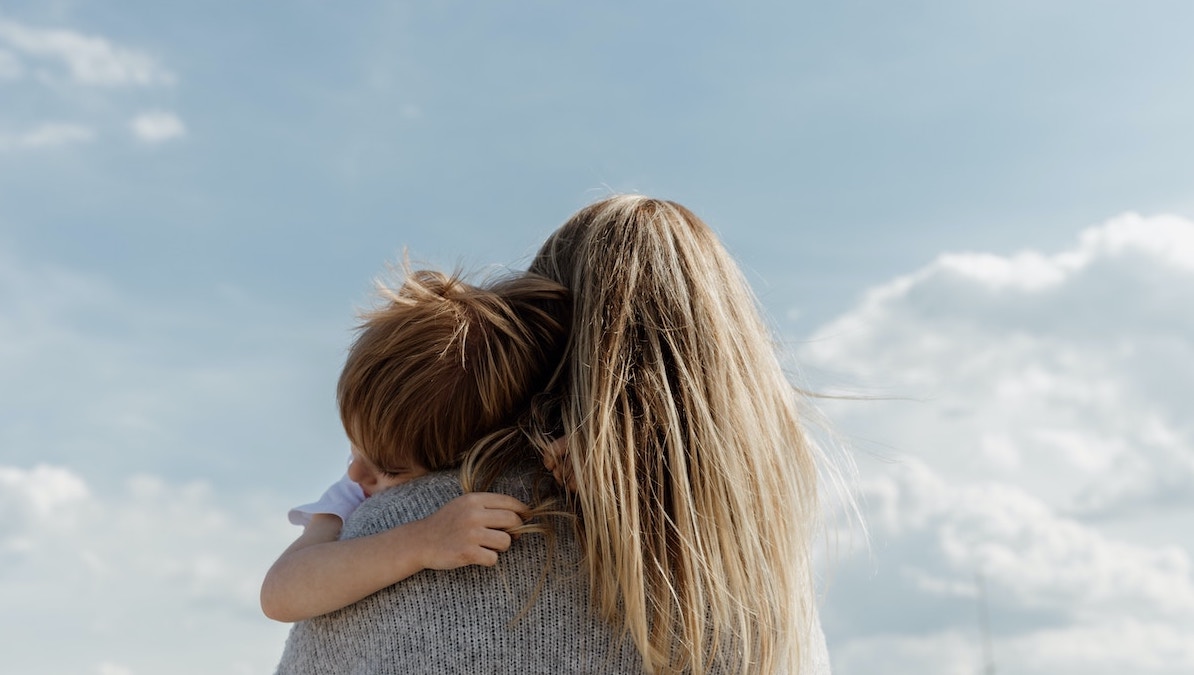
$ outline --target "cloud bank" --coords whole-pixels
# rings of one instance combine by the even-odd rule
[[[261,304],[244,300],[218,310],[155,302],[97,276],[34,260],[0,245],[0,381],[0,470],[0,594],[6,634],[5,667],[20,673],[268,673],[280,654],[287,627],[265,619],[257,605],[258,585],[269,564],[298,532],[284,519],[287,508],[318,489],[295,476],[294,467],[329,480],[342,468],[343,439],[333,412],[326,415],[329,439],[311,442],[320,432],[301,421],[305,395],[326,404],[332,385],[293,365],[312,363],[310,326],[261,324]],[[301,354],[278,352],[278,334],[292,335]],[[286,485],[290,497],[281,497],[269,486]],[[70,636],[71,650],[61,650],[62,635]]]
[[[1002,671],[1028,673],[1174,673],[1194,671],[1194,517],[1194,422],[1187,413],[1194,385],[1194,223],[1179,217],[1128,214],[1083,232],[1071,248],[1052,255],[1032,250],[1006,256],[981,253],[943,254],[924,268],[869,291],[856,308],[820,329],[799,352],[801,361],[844,381],[869,384],[913,399],[830,405],[830,413],[847,435],[882,442],[888,461],[867,464],[862,485],[875,545],[873,559],[861,554],[845,558],[830,595],[829,622],[841,673],[974,673],[982,664],[978,620],[980,579],[985,587],[996,661]]]
[[[6,599],[6,666],[17,672],[198,673],[255,673],[270,669],[280,651],[287,627],[263,620],[257,605],[257,592],[264,570],[293,534],[278,506],[243,496],[218,495],[205,483],[172,484],[150,475],[131,476],[115,494],[100,494],[69,468],[43,464],[28,468],[0,465],[0,506],[6,516],[0,536],[0,592]],[[71,650],[61,651],[62,635],[70,635]]]

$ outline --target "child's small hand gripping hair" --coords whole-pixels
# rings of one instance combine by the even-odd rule
[[[498,553],[508,550],[514,537],[508,531],[523,525],[523,515],[529,513],[529,507],[512,497],[497,493],[475,492],[455,498],[429,517],[413,523],[416,527],[411,544],[420,554],[422,566],[427,569],[451,569],[471,564],[492,566],[497,563]]]

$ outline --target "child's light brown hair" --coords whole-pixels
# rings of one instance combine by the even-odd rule
[[[423,270],[410,272],[398,290],[381,287],[383,306],[363,314],[357,337],[350,350],[336,390],[342,421],[348,436],[359,452],[382,471],[395,472],[414,463],[433,471],[456,467],[470,447],[485,435],[512,422],[543,387],[559,360],[565,343],[568,320],[567,292],[561,285],[539,276],[526,274],[475,287],[458,276]]]

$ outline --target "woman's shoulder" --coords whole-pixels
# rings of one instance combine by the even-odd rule
[[[352,538],[366,536],[387,530],[402,524],[427,517],[452,499],[463,494],[457,471],[443,471],[430,473],[403,484],[392,487],[365,500],[349,518],[344,527],[342,538]]]
[[[464,494],[457,469],[430,473],[400,485],[395,486],[365,500],[349,518],[345,525],[342,535],[344,539],[366,536],[388,530],[405,523],[428,517],[453,499]],[[504,493],[524,501],[528,500],[537,467],[529,465],[519,465],[498,477],[488,491]]]

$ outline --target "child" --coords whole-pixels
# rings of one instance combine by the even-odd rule
[[[434,271],[413,272],[397,292],[383,289],[384,307],[366,314],[336,387],[341,419],[352,445],[352,456],[346,477],[330,488],[318,502],[291,510],[290,521],[306,525],[303,534],[274,562],[263,583],[260,600],[265,614],[278,621],[300,621],[341,608],[425,569],[448,569],[473,564],[492,566],[511,543],[510,530],[521,526],[529,507],[510,496],[473,491],[452,501],[431,516],[373,536],[339,541],[342,523],[365,498],[428,473],[457,467],[468,449],[491,432],[509,425],[543,386],[562,355],[565,340],[566,292],[560,285],[528,274],[478,288]]]

